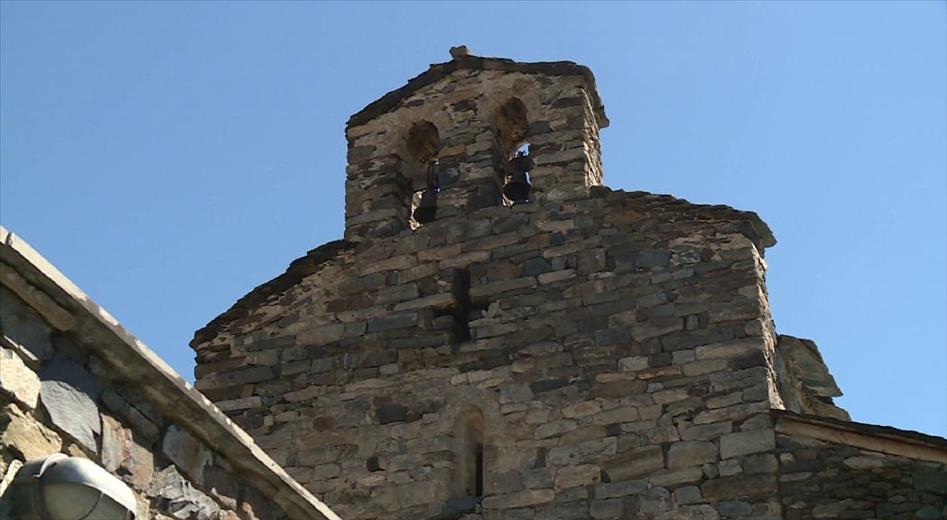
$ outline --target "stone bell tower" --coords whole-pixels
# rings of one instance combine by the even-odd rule
[[[831,400],[840,393],[813,343],[776,335],[770,315],[765,280],[764,249],[776,243],[768,227],[755,213],[640,192],[615,191],[603,186],[598,131],[608,124],[590,70],[570,62],[531,63],[476,57],[454,48],[452,61],[436,65],[352,116],[347,125],[348,153],[345,239],[322,245],[292,263],[284,274],[256,288],[194,335],[197,387],[249,433],[277,462],[346,519],[775,519],[825,517],[823,505],[806,494],[820,485],[810,439],[796,444],[789,432],[825,435],[829,452],[846,436],[825,425],[848,418]],[[528,200],[512,204],[503,195],[516,151],[528,144],[531,188]],[[890,474],[863,475],[889,463],[861,460],[829,470],[826,487],[840,474],[901,489]],[[434,161],[437,191],[436,217],[419,223],[412,217]],[[813,428],[806,416],[823,416]]]
[[[508,60],[469,56],[464,47],[455,49],[453,61],[437,65],[352,116],[347,124],[348,156],[346,191],[346,239],[355,242],[377,237],[393,236],[410,227],[413,206],[424,187],[430,162],[437,158],[438,218],[449,218],[504,204],[501,187],[511,173],[510,162],[519,148],[529,144],[534,201],[559,200],[585,193],[602,182],[599,130],[609,125],[591,73],[586,67],[566,62],[544,63],[519,63]]]

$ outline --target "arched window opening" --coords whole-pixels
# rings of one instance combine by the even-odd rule
[[[454,498],[471,497],[483,497],[485,490],[484,485],[486,471],[484,449],[484,426],[482,413],[479,409],[473,408],[468,410],[459,417],[455,430],[456,449],[455,458]]]
[[[406,144],[407,150],[411,160],[418,165],[425,165],[435,158],[441,147],[441,142],[437,128],[434,124],[426,121],[422,121],[414,124],[409,130]]]
[[[496,146],[497,170],[499,181],[503,187],[503,202],[505,206],[528,201],[531,187],[529,173],[533,162],[528,159],[529,151],[529,145],[526,141],[529,128],[526,106],[518,98],[511,98],[499,107],[497,114],[496,137]]]
[[[479,442],[475,444],[474,452],[475,454],[475,477],[476,479],[473,496],[478,497],[483,497],[484,462],[483,443]]]
[[[436,126],[429,122],[423,121],[413,124],[409,131],[405,146],[409,157],[407,176],[411,179],[412,187],[410,199],[408,203],[410,212],[409,226],[413,230],[436,219],[437,201],[437,194],[440,190],[439,173],[437,165],[437,157],[441,147],[441,140]]]
[[[497,132],[497,140],[499,156],[508,159],[513,156],[518,147],[524,143],[528,134],[528,122],[526,106],[518,98],[511,98],[498,109],[496,128]]]

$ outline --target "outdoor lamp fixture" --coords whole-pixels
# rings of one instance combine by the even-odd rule
[[[528,202],[531,188],[529,181],[528,172],[533,166],[532,160],[525,151],[519,151],[511,161],[513,169],[510,179],[504,187],[503,192],[506,197],[515,203]]]
[[[135,519],[136,499],[131,489],[116,477],[90,460],[57,453],[43,458],[30,460],[19,470],[8,491],[12,493],[13,511],[11,518],[35,520],[131,520]]]
[[[434,221],[436,217],[437,205],[437,193],[441,190],[437,176],[438,159],[433,159],[429,164],[427,176],[427,187],[422,193],[418,207],[414,209],[413,216],[418,223],[425,224]]]

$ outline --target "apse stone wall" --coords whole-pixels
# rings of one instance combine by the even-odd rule
[[[12,513],[11,494],[2,493],[24,462],[58,453],[90,459],[124,481],[136,493],[138,519],[225,520],[248,520],[338,518],[291,479],[255,446],[245,434],[229,424],[225,417],[163,364],[20,239],[0,227],[0,333],[0,495],[0,516],[7,520]]]

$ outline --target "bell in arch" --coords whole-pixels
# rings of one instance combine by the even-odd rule
[[[506,197],[515,203],[528,202],[531,189],[528,173],[532,166],[532,161],[525,151],[521,149],[511,161],[513,172],[503,189],[503,192]]]
[[[419,224],[426,224],[436,219],[437,205],[437,194],[440,189],[439,183],[437,177],[437,159],[430,161],[428,172],[427,183],[427,188],[423,191],[418,205],[413,212],[413,217]]]
[[[418,206],[414,209],[413,218],[419,223],[426,224],[435,220],[436,218],[437,204],[437,191],[429,187],[423,191]]]

